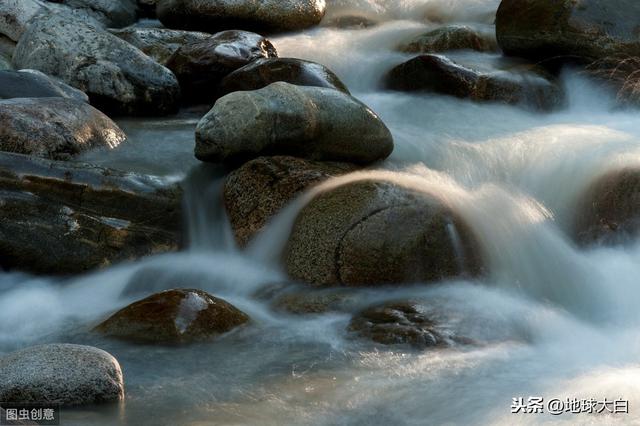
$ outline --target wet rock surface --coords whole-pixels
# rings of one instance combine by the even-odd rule
[[[451,339],[438,330],[438,325],[424,312],[420,308],[419,304],[409,301],[400,301],[398,302],[389,302],[365,309],[354,317],[349,324],[348,330],[361,337],[383,345],[409,345],[419,349],[447,346],[451,344]]]
[[[218,87],[222,79],[230,73],[260,58],[278,57],[276,49],[269,40],[258,34],[246,31],[230,30],[218,33],[206,39],[186,44],[180,47],[167,62],[167,66],[174,72],[178,79],[182,88],[184,99],[193,102],[209,102],[215,99]]]
[[[96,331],[112,337],[151,343],[187,343],[209,339],[232,330],[248,322],[249,317],[230,304],[203,291],[190,289],[176,289],[165,291],[148,297],[124,308],[96,327]]]
[[[175,30],[160,28],[129,27],[122,29],[114,29],[110,30],[111,33],[139,49],[159,63],[165,66],[173,54],[183,46],[196,44],[205,41],[213,36],[207,33]]]
[[[262,157],[248,162],[227,177],[224,187],[224,203],[236,240],[241,247],[245,247],[257,233],[261,231],[268,222],[272,218],[299,195],[313,186],[332,177],[342,175],[356,169],[355,165],[345,163],[333,163],[309,161],[292,157],[280,156],[274,157]]]
[[[74,99],[88,103],[88,97],[82,91],[78,90],[55,78],[36,70],[26,70],[14,71],[9,70],[5,71],[0,71],[0,99],[23,98],[33,98],[60,97]]]
[[[277,82],[257,91],[232,93],[218,100],[211,111],[203,117],[196,129],[196,157],[203,161],[217,163],[235,163],[266,155],[289,155],[318,161],[340,161],[366,164],[385,159],[393,151],[393,139],[389,130],[375,113],[355,98],[333,89],[297,86],[281,82]]]
[[[479,247],[472,232],[454,209],[436,194],[406,188],[382,178],[364,178],[332,188],[317,195],[301,210],[294,224],[284,256],[287,271],[292,279],[322,286],[368,286],[437,281],[466,275],[473,276],[481,273],[482,263]]]
[[[551,110],[563,105],[564,95],[558,84],[545,77],[542,72],[529,65],[509,64],[503,69],[476,65],[473,61],[459,63],[445,56],[428,54],[419,56],[392,69],[387,75],[385,83],[388,88],[401,91],[427,91],[480,101],[487,101],[521,105],[540,110]]]
[[[320,64],[293,58],[271,58],[256,60],[245,66],[233,72],[223,79],[220,86],[219,97],[237,91],[248,91],[257,90],[279,81],[301,86],[307,86],[331,88],[349,94],[349,91],[339,78],[330,70]]]
[[[575,210],[576,218],[574,225],[574,238],[582,245],[623,243],[631,241],[640,234],[640,168],[626,168],[620,170],[612,171],[598,178],[590,184],[579,200]]]
[[[499,45],[506,54],[528,58],[538,61],[589,62],[610,57],[640,57],[640,41],[637,18],[640,14],[640,3],[634,0],[603,1],[599,0],[583,0],[578,2],[567,0],[554,1],[538,0],[502,0],[496,18],[496,32]]]
[[[291,31],[300,30],[317,25],[325,15],[326,2],[322,0],[178,0],[157,0],[157,16],[166,27],[171,28],[211,32],[239,28],[254,30],[277,31]]]
[[[495,38],[495,34],[491,32],[477,30],[468,26],[454,25],[450,25],[430,31],[415,37],[399,46],[399,51],[410,53],[435,53],[453,50],[462,50],[466,49],[484,52],[494,52],[498,50],[497,42]]]
[[[180,91],[179,85],[173,73],[134,47],[110,33],[63,14],[45,14],[34,19],[16,47],[12,63],[18,68],[32,68],[61,79],[66,83],[83,91],[89,96],[91,103],[103,111],[110,113],[137,115],[165,114],[176,110]]]
[[[70,164],[38,159],[16,154],[0,153],[0,215],[4,218],[0,223],[0,268],[46,274],[66,274],[79,273],[107,266],[117,262],[136,259],[148,255],[177,249],[182,238],[181,211],[182,191],[176,185],[164,182],[158,178],[115,171],[82,164]]]
[[[94,347],[66,344],[50,344],[32,347],[0,357],[0,399],[4,402],[54,404],[69,406],[121,401],[124,397],[124,384],[122,372],[118,361],[107,352]]]
[[[96,109],[84,102],[75,99],[51,98],[18,98],[0,101],[0,150],[58,160],[67,160],[85,151],[96,148],[115,148],[126,140],[126,136],[113,121]],[[38,90],[35,85],[30,87],[24,87],[25,90]],[[18,86],[13,90],[21,90]]]

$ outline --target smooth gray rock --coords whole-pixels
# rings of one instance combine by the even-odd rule
[[[345,183],[317,194],[299,213],[294,223],[284,255],[285,268],[292,279],[320,286],[361,286],[394,285],[435,282],[462,276],[476,276],[482,272],[482,257],[476,237],[470,228],[448,201],[425,188],[419,190],[401,185],[381,176],[372,176]]]
[[[328,161],[343,161],[365,164],[384,159],[393,152],[393,139],[389,130],[375,113],[355,98],[333,89],[297,86],[278,81],[262,89],[250,92],[234,92],[218,100],[211,111],[203,117],[196,129],[196,157],[203,161],[214,162],[234,162],[251,159],[263,155],[289,155],[313,160]]]
[[[288,31],[302,30],[319,24],[324,16],[326,9],[326,0],[158,0],[157,7],[157,16],[163,24],[170,28],[205,31],[213,33],[221,30],[238,28],[251,30]]]
[[[23,98],[33,98],[60,97],[74,99],[84,102],[88,102],[88,96],[83,92],[68,85],[56,78],[48,76],[40,71],[27,69],[18,71],[0,71],[0,99]]]
[[[0,54],[0,70],[12,70],[11,61]]]
[[[276,49],[269,40],[259,34],[246,31],[230,30],[218,33],[203,40],[185,44],[177,50],[167,63],[167,67],[173,71],[179,80],[182,90],[184,99],[194,102],[212,102],[216,97],[218,86],[223,78],[235,70],[248,64],[257,59],[277,57]]]
[[[262,58],[254,61],[230,74],[221,81],[219,95],[222,96],[235,91],[257,90],[275,82],[281,81],[301,86],[307,86],[331,88],[349,94],[349,91],[337,75],[323,65],[314,62],[291,58]]]
[[[13,63],[16,68],[31,68],[59,78],[68,84],[87,93],[93,105],[106,112],[134,115],[149,115],[170,113],[176,110],[180,91],[178,83],[172,72],[154,61],[142,52],[112,34],[64,14],[54,14],[40,15],[32,21],[28,29],[20,39],[14,54]]]
[[[75,99],[51,98],[18,98],[0,101],[0,150],[58,160],[67,160],[87,150],[100,147],[115,148],[126,140],[126,135],[110,118],[86,103]]]
[[[15,50],[16,42],[5,36],[0,35],[0,56],[4,56],[10,63]]]
[[[29,348],[0,357],[0,400],[7,402],[17,402],[55,404],[67,406],[119,401],[124,398],[124,384],[122,372],[118,361],[109,353],[94,347],[66,344],[49,344]]]
[[[0,34],[6,36],[12,40],[17,41],[25,31],[30,20],[39,13],[43,11],[44,3],[39,0],[2,0],[0,3]]]
[[[81,11],[92,17],[107,27],[122,27],[130,25],[136,22],[137,14],[137,5],[136,0],[55,0],[72,9]]]
[[[212,37],[210,33],[196,32],[158,28],[127,27],[129,28],[110,30],[111,33],[139,49],[159,63],[166,66],[167,62],[176,51],[181,47],[187,44],[194,44],[203,41]]]
[[[0,269],[25,271],[30,273],[63,275],[81,273],[149,255],[177,250],[182,240],[182,191],[179,186],[158,177],[129,173],[78,163],[57,162],[21,155],[0,152]]]

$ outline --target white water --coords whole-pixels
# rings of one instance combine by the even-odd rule
[[[329,15],[359,13],[384,23],[367,30],[318,29],[273,39],[281,55],[317,60],[335,71],[358,97],[379,113],[395,135],[396,149],[384,166],[387,172],[369,172],[324,184],[332,186],[373,173],[383,173],[403,185],[437,193],[458,208],[480,238],[488,263],[488,277],[474,282],[450,282],[400,289],[359,290],[352,311],[383,300],[416,299],[458,334],[473,339],[478,344],[423,352],[373,346],[350,338],[345,331],[350,314],[336,314],[296,317],[274,311],[265,299],[269,289],[287,280],[276,261],[296,213],[310,193],[284,210],[244,254],[235,248],[220,201],[221,171],[199,165],[187,181],[191,250],[124,265],[67,282],[10,274],[0,275],[0,353],[41,342],[66,341],[96,345],[113,353],[123,365],[128,394],[126,405],[66,411],[65,424],[294,425],[399,425],[640,424],[640,318],[639,301],[640,242],[624,247],[579,250],[568,237],[577,197],[593,179],[611,169],[640,162],[640,117],[636,111],[615,111],[611,97],[575,73],[567,72],[563,80],[570,98],[568,109],[551,114],[537,114],[514,107],[475,103],[437,95],[408,95],[380,91],[378,84],[384,72],[407,57],[391,50],[401,40],[444,22],[470,22],[483,27],[491,24],[498,0],[418,1],[334,0]],[[104,339],[89,333],[90,327],[111,312],[147,294],[170,287],[198,287],[229,301],[252,316],[254,325],[211,344],[181,348],[141,347]],[[107,165],[184,177],[195,162],[191,157],[195,119],[189,114],[173,120],[123,123],[133,141],[126,150],[89,158]],[[511,398],[530,395],[556,398],[630,399],[631,412],[628,416],[576,415],[510,415]],[[130,280],[140,285],[133,292]]]

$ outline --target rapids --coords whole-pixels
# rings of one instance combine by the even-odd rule
[[[412,95],[382,91],[378,85],[385,71],[409,57],[391,50],[400,40],[446,22],[462,22],[490,29],[499,0],[333,0],[327,18],[357,13],[382,23],[367,29],[338,29],[327,27],[271,38],[282,56],[303,58],[323,63],[341,77],[355,95],[378,113],[393,132],[397,148],[382,170],[357,174],[321,185],[286,208],[244,253],[235,247],[220,199],[223,171],[199,164],[193,157],[193,132],[202,110],[190,110],[168,119],[124,120],[119,123],[132,141],[117,151],[86,153],[81,160],[185,181],[189,249],[180,253],[158,256],[68,280],[11,273],[0,273],[0,354],[38,343],[63,341],[97,346],[113,354],[122,364],[127,391],[126,402],[118,406],[87,407],[63,411],[63,425],[285,425],[498,425],[563,423],[574,424],[640,424],[640,325],[639,296],[640,240],[615,248],[578,249],[567,237],[578,194],[595,178],[613,168],[640,162],[640,115],[635,111],[616,110],[611,97],[578,73],[567,69],[562,80],[569,97],[567,108],[547,115],[515,107],[480,103],[431,94]],[[359,305],[408,297],[421,300],[434,315],[479,344],[422,352],[392,348],[375,350],[345,333],[350,315],[332,314],[298,317],[273,311],[261,295],[274,285],[286,281],[277,259],[296,213],[314,192],[373,174],[385,174],[402,185],[440,194],[456,206],[477,233],[488,258],[489,272],[483,280],[446,282],[433,285],[359,290]],[[197,287],[227,300],[252,317],[255,324],[211,343],[177,348],[138,346],[102,338],[87,331],[111,312],[141,297],[122,294],[129,279],[148,270],[160,276],[146,294],[172,287]],[[632,412],[627,416],[511,414],[512,397],[629,399]]]

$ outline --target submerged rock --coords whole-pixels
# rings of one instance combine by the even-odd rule
[[[29,348],[12,353],[0,358],[0,401],[12,403],[59,404],[69,406],[119,401],[124,399],[124,384],[122,372],[118,361],[109,353],[94,347],[66,344],[49,344]]]
[[[327,190],[315,196],[300,212],[294,224],[284,256],[287,271],[294,280],[325,286],[366,286],[437,281],[467,275],[479,275],[482,267],[479,246],[472,232],[452,207],[438,195],[407,188],[381,178],[370,177],[352,181]]]
[[[290,155],[319,161],[342,161],[366,164],[384,159],[390,155],[393,149],[393,139],[389,130],[375,113],[355,98],[333,89],[297,86],[281,82],[277,82],[257,91],[232,93],[219,99],[211,111],[203,117],[196,129],[196,157],[203,161],[221,163],[244,161],[264,155]]]
[[[167,65],[175,74],[179,81],[186,99],[195,102],[199,101],[208,102],[215,99],[218,86],[223,78],[233,71],[244,66],[257,59],[264,58],[277,57],[277,51],[269,40],[258,34],[245,31],[230,30],[218,33],[203,40],[185,44],[178,49],[172,57],[168,60]]]
[[[109,33],[62,14],[49,14],[36,17],[17,45],[13,60],[16,68],[33,68],[58,78],[88,94],[92,104],[105,111],[124,114],[144,115],[163,114],[174,111],[177,107],[180,89],[177,80],[171,71],[157,63],[139,50],[113,35]]]
[[[248,162],[228,176],[224,186],[224,204],[237,242],[241,247],[245,247],[255,235],[261,231],[267,223],[271,219],[296,197],[311,187],[334,176],[338,176],[355,170],[356,166],[346,163],[334,163],[316,162],[290,157],[276,156],[274,157],[262,157]]]
[[[469,98],[476,101],[489,101],[510,104],[520,104],[542,110],[550,110],[562,105],[564,97],[561,87],[535,70],[533,66],[519,66],[511,63],[512,68],[500,69],[492,66],[488,69],[465,64],[459,64],[444,56],[428,54],[419,56],[392,69],[386,77],[386,86],[392,90],[409,91],[429,91],[464,98]]]
[[[505,54],[523,57],[537,61],[548,60],[565,62],[584,61],[589,62],[610,57],[640,57],[640,37],[638,31],[638,16],[640,16],[640,2],[633,0],[583,0],[579,1],[567,0],[550,1],[546,0],[502,0],[496,18],[496,31],[498,42]]]
[[[181,221],[182,191],[177,185],[166,183],[159,178],[115,171],[88,165],[54,162],[16,154],[0,153],[0,227],[0,267],[44,274],[66,274],[79,273],[152,254],[175,250],[181,241],[182,225]]]
[[[84,102],[88,102],[88,98],[86,94],[79,90],[74,88],[55,78],[49,76],[37,70],[22,70],[18,71],[0,71],[0,99],[23,98],[33,98],[60,97],[78,100]]]
[[[574,224],[574,234],[576,241],[583,245],[588,245],[598,243],[610,244],[630,241],[640,235],[640,168],[625,168],[620,170],[613,171],[601,176],[591,183],[579,200],[575,208],[576,216]]]
[[[126,136],[113,121],[96,109],[84,102],[74,99],[48,97],[50,98],[18,98],[0,101],[0,150],[58,160],[67,160],[85,151],[99,147],[114,148],[126,140]],[[38,90],[35,86],[24,90]]]
[[[331,18],[327,18],[322,22],[323,26],[332,27],[343,29],[361,29],[370,28],[378,25],[379,22],[369,17],[356,15],[344,15]]]
[[[109,336],[149,343],[185,343],[206,340],[229,331],[249,321],[248,316],[223,300],[216,298],[201,290],[183,289],[163,291],[132,304],[119,311],[96,327],[97,331]]]
[[[386,303],[366,309],[354,317],[351,321],[348,330],[362,337],[384,345],[406,344],[421,349],[440,346],[449,346],[450,339],[442,334],[438,329],[437,325],[426,313],[422,312],[418,304],[408,301]]]
[[[293,58],[271,58],[256,60],[245,66],[233,72],[223,79],[220,88],[219,96],[223,96],[232,92],[257,90],[279,81],[301,86],[307,86],[331,88],[349,94],[349,90],[332,71],[320,64]]]
[[[409,41],[404,43],[399,46],[399,50],[408,53],[435,53],[456,50],[468,49],[483,52],[496,52],[498,48],[494,33],[483,32],[474,29],[468,26],[450,25],[430,31],[415,37]]]
[[[310,290],[288,291],[276,297],[273,303],[273,307],[280,311],[295,315],[320,314],[331,312],[345,312],[358,302],[359,296],[355,293],[353,289],[335,289]]]
[[[159,63],[165,66],[173,54],[184,45],[193,45],[205,41],[213,36],[207,33],[175,30],[159,28],[127,27],[129,28],[110,30],[111,33],[139,49]]]
[[[255,30],[280,31],[293,31],[305,29],[319,24],[324,16],[326,8],[326,0],[157,0],[157,16],[166,27],[180,29],[204,31],[213,33],[221,30],[237,28]]]

